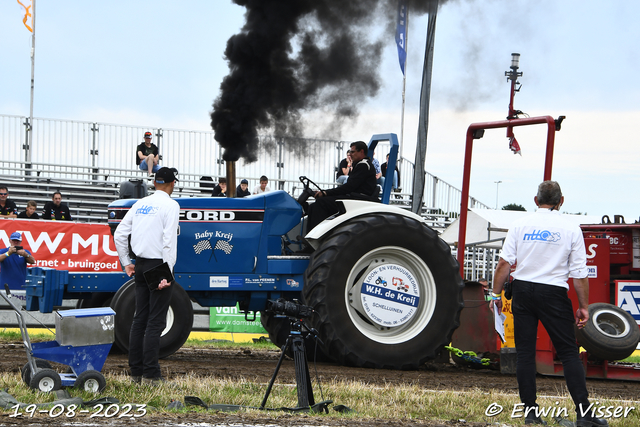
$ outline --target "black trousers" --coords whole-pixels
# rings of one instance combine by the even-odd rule
[[[173,286],[160,290],[150,291],[143,275],[144,272],[163,263],[163,259],[151,259],[137,258],[135,268],[135,290],[136,310],[131,328],[129,346],[129,364],[132,376],[142,376],[146,378],[158,378],[162,376],[159,364],[159,356],[160,336],[166,325],[166,316],[170,303]]]
[[[308,221],[307,232],[309,232],[325,219],[334,214],[339,213],[339,208],[336,202],[340,197],[338,196],[325,196],[319,198],[312,204],[308,208]]]
[[[579,349],[576,343],[574,327],[575,319],[572,305],[565,288],[518,280],[514,280],[512,310],[514,317],[514,334],[517,356],[517,378],[521,400],[527,408],[536,406],[536,366],[535,362],[538,321],[542,322],[551,339],[557,353],[563,365],[565,380],[569,391],[576,406],[576,411],[580,414],[580,404],[585,412],[589,405],[585,374],[582,363],[579,357]]]

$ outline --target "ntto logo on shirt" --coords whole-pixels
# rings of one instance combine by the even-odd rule
[[[137,209],[135,213],[137,215],[152,215],[156,214],[159,208],[157,207],[152,206],[148,205],[144,205]]]
[[[545,230],[540,231],[535,231],[532,233],[528,233],[524,234],[523,241],[531,240],[537,241],[554,242],[561,240],[560,233],[556,233]]]

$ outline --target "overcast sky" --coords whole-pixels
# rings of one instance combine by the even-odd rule
[[[515,98],[515,108],[534,116],[568,116],[556,138],[553,177],[561,183],[566,199],[563,211],[603,215],[623,214],[629,223],[640,216],[640,204],[636,201],[640,180],[640,141],[634,125],[640,122],[640,83],[636,75],[640,63],[638,18],[640,2],[576,0],[551,1],[497,0],[451,0],[441,5],[437,20],[426,170],[460,189],[466,130],[470,123],[501,120],[506,118],[510,87],[503,73],[509,68],[512,51],[521,53],[522,88]],[[209,130],[211,105],[228,70],[223,54],[227,39],[243,26],[244,9],[226,0],[164,1],[160,0],[92,2],[76,0],[37,1],[35,103],[33,116],[40,117],[183,129]],[[503,130],[488,131],[474,146],[471,194],[490,206],[500,205],[517,202],[531,212],[537,184],[542,180],[546,131],[542,126],[515,129],[523,156],[512,155]],[[16,1],[2,0],[0,4],[0,114],[29,115],[30,35],[22,23],[21,8]],[[379,68],[384,82],[378,95],[362,106],[361,116],[337,137],[346,140],[369,139],[373,133],[400,133],[402,77],[391,33]],[[426,17],[410,17],[404,155],[413,161],[418,118],[420,84],[424,54]]]

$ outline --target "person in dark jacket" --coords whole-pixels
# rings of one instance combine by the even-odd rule
[[[62,197],[60,192],[56,191],[53,195],[51,202],[47,202],[44,207],[42,215],[42,219],[49,220],[58,220],[73,221],[68,207],[65,203],[62,203]]]
[[[26,210],[18,214],[17,218],[26,219],[40,219],[40,216],[36,213],[37,207],[37,203],[32,200],[27,202]]]
[[[8,199],[9,192],[7,186],[0,186],[0,217],[9,218],[15,218],[18,213],[16,204],[12,200]]]
[[[240,198],[244,197],[252,195],[251,194],[251,193],[248,189],[248,180],[246,179],[242,179],[240,184],[236,189],[236,196],[234,197]]]
[[[344,185],[328,190],[318,191],[314,194],[315,202],[308,207],[308,225],[307,230],[310,231],[322,221],[332,215],[339,212],[339,207],[336,201],[344,199],[367,200],[374,200],[374,193],[376,189],[376,171],[370,160],[367,156],[368,150],[366,143],[362,141],[358,141],[350,144],[350,151],[353,166],[348,179]]]
[[[219,184],[215,186],[212,192],[212,197],[226,197],[227,185],[227,183],[226,178],[222,177],[219,180]]]
[[[395,169],[393,176],[393,184],[391,188],[396,189],[400,187],[400,176],[399,171],[397,166],[396,164]],[[382,176],[386,177],[387,171],[387,167],[389,159],[389,154],[387,154],[386,157],[386,162],[381,165],[381,168]]]

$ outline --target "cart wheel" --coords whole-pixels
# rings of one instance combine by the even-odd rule
[[[21,377],[24,382],[29,386],[31,381],[31,370],[28,362],[21,368]],[[46,369],[52,369],[51,364],[47,360],[41,359],[36,359],[35,362],[37,368]]]
[[[34,389],[38,390],[42,392],[48,392],[57,390],[61,388],[61,379],[58,373],[51,369],[42,369],[37,372],[32,378],[30,382],[30,387]]]
[[[74,384],[74,388],[83,390],[88,392],[97,393],[103,391],[106,386],[106,380],[104,376],[99,372],[95,370],[88,370],[79,374]]]

